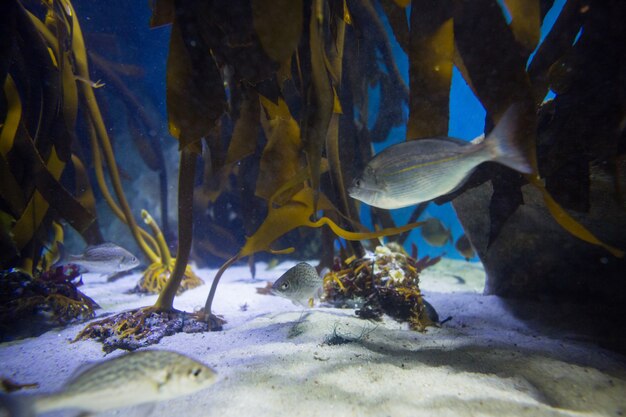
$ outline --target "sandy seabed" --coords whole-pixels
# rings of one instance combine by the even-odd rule
[[[214,368],[219,376],[218,382],[210,388],[192,395],[161,403],[149,408],[139,407],[101,414],[108,415],[169,417],[220,416],[614,416],[626,415],[626,357],[597,346],[593,339],[582,337],[571,331],[533,325],[533,314],[559,314],[552,307],[537,303],[528,306],[525,320],[521,321],[499,297],[481,295],[485,274],[480,264],[446,259],[421,273],[421,287],[427,299],[437,310],[441,318],[452,317],[441,328],[430,328],[424,333],[409,331],[406,325],[387,318],[379,323],[356,318],[354,310],[319,307],[305,310],[277,297],[257,294],[256,289],[277,278],[294,263],[283,263],[269,272],[262,263],[257,266],[257,279],[251,279],[248,267],[233,267],[222,277],[213,309],[228,320],[222,332],[170,335],[151,348],[174,350],[188,355]],[[85,325],[80,324],[49,331],[38,337],[0,344],[0,376],[21,383],[39,382],[38,392],[58,390],[74,371],[87,362],[97,361],[123,353],[119,350],[106,356],[96,341],[70,342]],[[142,296],[127,293],[139,279],[138,273],[109,284],[104,277],[86,273],[82,290],[102,306],[98,316],[154,303],[156,296]],[[196,270],[207,284],[178,296],[174,307],[191,312],[203,306],[215,270]],[[53,413],[48,416],[77,415],[66,411]],[[329,345],[329,340],[348,342]]]

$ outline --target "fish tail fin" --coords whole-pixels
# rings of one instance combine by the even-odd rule
[[[66,262],[67,252],[66,254],[65,248],[62,242],[57,242],[57,247],[58,257],[54,263],[50,266],[50,269],[52,269],[62,265]]]
[[[35,417],[35,411],[32,400],[22,395],[15,395],[0,393],[0,415],[6,415],[9,417]]]
[[[512,104],[506,111],[498,123],[484,141],[484,146],[492,156],[491,160],[497,162],[522,173],[529,174],[533,172],[532,165],[525,155],[524,151],[516,141],[515,133],[519,130],[521,110],[519,104]]]

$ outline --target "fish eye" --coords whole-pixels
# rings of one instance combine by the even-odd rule
[[[354,186],[358,188],[362,187],[361,186],[361,181],[360,179],[356,179],[354,182]]]
[[[284,282],[281,286],[281,289],[285,290],[288,289],[289,285],[289,283],[288,282]]]
[[[190,376],[196,377],[199,376],[202,371],[202,369],[200,368],[195,368],[190,371]]]

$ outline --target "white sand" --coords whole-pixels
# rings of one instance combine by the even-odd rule
[[[212,387],[195,395],[157,404],[151,411],[141,407],[105,415],[196,416],[518,416],[620,416],[626,413],[626,362],[624,358],[564,332],[546,331],[516,319],[498,297],[480,295],[485,273],[479,264],[446,260],[422,273],[422,289],[441,317],[453,316],[442,328],[430,328],[425,334],[407,330],[407,326],[388,319],[379,324],[355,318],[353,310],[318,308],[306,310],[302,323],[293,331],[302,309],[281,298],[256,294],[256,289],[275,279],[292,264],[282,264],[273,271],[265,271],[263,265],[258,265],[258,278],[252,281],[246,267],[233,267],[225,274],[217,292],[214,310],[229,320],[223,332],[178,335],[165,338],[152,348],[170,349],[185,353],[213,367],[219,373],[219,381]],[[23,383],[38,382],[43,392],[59,389],[72,372],[83,363],[104,358],[100,343],[93,341],[68,343],[84,325],[49,331],[40,337],[0,344],[1,376]],[[138,274],[113,283],[106,283],[104,278],[88,275],[82,290],[102,305],[101,314],[152,304],[157,297],[123,294],[138,281]],[[214,271],[202,270],[198,272],[208,284],[178,296],[175,307],[189,311],[203,307]],[[322,343],[334,332],[344,337],[361,338],[353,343],[330,346]],[[535,303],[531,308],[539,314],[551,310]]]

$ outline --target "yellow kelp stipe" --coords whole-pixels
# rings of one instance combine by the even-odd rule
[[[573,218],[556,202],[545,188],[540,179],[534,175],[525,175],[526,179],[541,192],[545,203],[552,216],[559,225],[576,237],[589,243],[601,246],[617,258],[624,258],[624,251],[616,248],[601,241],[587,229]]]
[[[247,239],[245,244],[238,255],[239,258],[250,255],[259,251],[270,251],[270,245],[281,236],[298,227],[304,226],[317,228],[327,224],[335,234],[348,240],[364,240],[398,234],[419,226],[424,222],[418,222],[395,228],[389,228],[378,231],[365,233],[351,232],[342,228],[327,217],[323,217],[315,222],[310,219],[314,212],[314,202],[313,189],[305,187],[293,196],[289,202],[277,208],[270,207],[267,217],[263,223],[255,233]],[[325,210],[332,210],[333,208],[329,201],[324,198],[320,198],[317,208]]]

